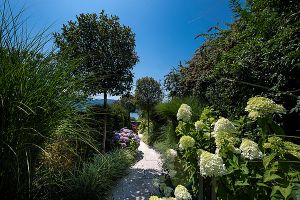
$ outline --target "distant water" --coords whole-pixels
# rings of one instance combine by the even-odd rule
[[[132,112],[131,114],[130,112],[130,117],[135,117],[133,118],[138,119],[139,115],[138,113]]]
[[[84,111],[85,110],[87,106],[99,105],[103,105],[104,103],[104,99],[96,99],[88,98],[85,102],[79,103],[76,104],[76,106],[80,111]],[[108,99],[107,100],[107,104],[112,104],[118,100]]]

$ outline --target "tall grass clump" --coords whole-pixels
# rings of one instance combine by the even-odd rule
[[[76,77],[72,75],[73,65],[68,64],[51,52],[45,53],[43,49],[49,38],[46,36],[44,31],[34,36],[29,35],[22,20],[21,13],[14,15],[7,0],[3,2],[0,6],[0,112],[0,191],[2,199],[27,199],[31,198],[32,180],[36,163],[44,142],[50,137],[62,120],[73,113],[72,105],[78,100],[80,92],[81,84]]]
[[[68,182],[65,183],[66,190],[63,195],[67,199],[78,200],[82,199],[97,200],[103,200],[108,199],[112,188],[117,180],[122,177],[126,175],[128,169],[135,159],[135,152],[128,150],[124,150],[120,149],[114,151],[110,153],[100,155],[96,155],[91,162],[84,163],[82,169],[75,172]]]

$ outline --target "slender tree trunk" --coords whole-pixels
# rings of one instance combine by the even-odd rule
[[[106,150],[106,144],[107,128],[107,93],[105,90],[104,95],[104,106],[103,104],[104,108],[104,125],[103,140],[103,152],[107,151]]]
[[[148,124],[148,138],[150,135],[150,125],[149,122],[150,120],[149,117],[150,119],[149,115],[150,117],[149,110],[148,108],[147,110]]]

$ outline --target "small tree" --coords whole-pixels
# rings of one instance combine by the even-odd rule
[[[69,55],[69,57],[77,60],[80,64],[76,71],[74,73],[81,76],[85,83],[85,89],[91,96],[100,93],[104,93],[104,108],[106,111],[107,103],[107,94],[116,95],[120,95],[131,89],[133,78],[132,68],[139,61],[135,51],[135,35],[129,27],[120,24],[118,16],[109,16],[102,11],[98,17],[96,14],[81,14],[76,17],[76,21],[69,21],[67,25],[63,25],[62,33],[56,33],[54,34],[56,46],[57,45],[61,53]],[[105,150],[106,134],[106,120],[104,120],[103,150]],[[106,114],[104,116],[106,119]]]
[[[120,100],[120,104],[128,111],[128,118],[130,122],[130,113],[135,111],[136,110],[136,106],[134,101],[134,97],[129,93],[125,93],[127,94],[121,96]]]
[[[149,120],[150,110],[158,103],[162,100],[162,91],[159,82],[158,82],[151,77],[144,77],[142,78],[137,80],[135,93],[135,97],[137,105],[143,110],[147,112],[148,124],[148,135],[149,133]]]

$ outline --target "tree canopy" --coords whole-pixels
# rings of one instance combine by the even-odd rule
[[[248,99],[253,96],[260,95],[269,97],[284,105],[289,110],[295,107],[297,100],[297,96],[300,96],[300,55],[299,51],[300,41],[299,33],[300,21],[300,6],[299,1],[295,0],[288,1],[280,0],[250,0],[246,1],[246,5],[242,6],[237,0],[231,0],[231,6],[235,15],[235,21],[228,25],[228,29],[221,29],[218,27],[211,28],[207,34],[201,34],[197,37],[205,37],[205,43],[199,47],[191,60],[176,70],[169,73],[166,77],[166,85],[173,90],[171,94],[174,96],[196,96],[205,100],[208,104],[213,106],[224,114],[231,116],[239,115],[245,113],[244,108]],[[285,121],[295,125],[295,119],[299,119],[299,115],[294,113]]]
[[[135,97],[137,105],[143,110],[149,111],[154,106],[162,100],[162,90],[161,90],[159,82],[158,82],[154,79],[151,77],[144,77],[139,79],[138,79],[136,84]]]
[[[54,34],[55,39],[55,43],[59,48],[59,52],[66,54],[72,59],[76,59],[80,65],[75,72],[78,75],[82,76],[85,83],[85,89],[89,94],[106,93],[114,95],[120,95],[131,89],[133,78],[132,68],[138,61],[138,57],[135,51],[135,36],[130,27],[121,25],[118,16],[108,16],[103,10],[98,16],[95,14],[81,14],[77,16],[75,21],[69,21],[67,24],[63,25],[62,32]]]

